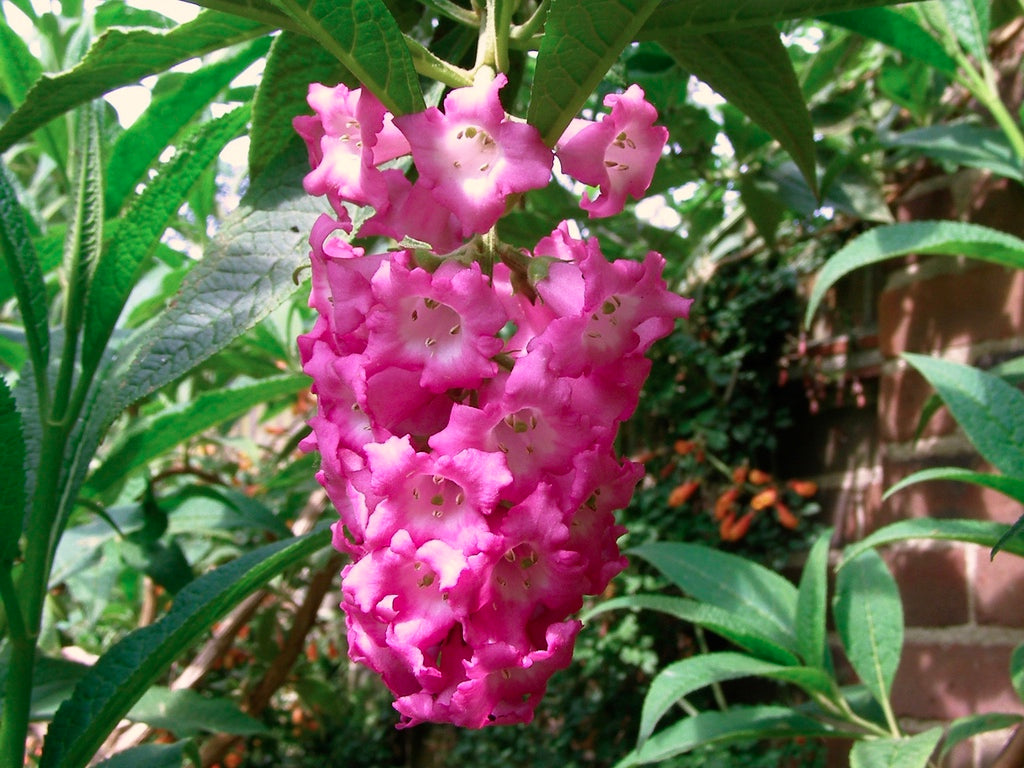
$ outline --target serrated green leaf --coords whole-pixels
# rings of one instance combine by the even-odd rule
[[[263,23],[270,27],[302,33],[302,27],[286,14],[274,7],[270,0],[199,0],[196,4],[212,10],[239,16]]]
[[[935,727],[911,737],[884,739],[862,740],[855,742],[850,754],[850,768],[925,768],[942,735],[942,727]]]
[[[907,353],[903,357],[914,366],[937,391],[951,413],[972,443],[986,460],[1007,476],[1024,478],[1024,453],[1021,449],[1024,444],[1024,394],[1000,378],[973,367],[922,355]]]
[[[548,146],[554,146],[569,122],[576,116],[607,72],[658,4],[657,0],[551,0],[543,37],[538,51],[527,119],[540,133]]]
[[[174,497],[161,500],[170,508],[168,531],[173,534],[194,533],[218,529],[249,528],[270,532],[278,536],[290,536],[290,531],[283,521],[257,499],[230,489],[204,485],[189,485]]]
[[[8,532],[0,540],[0,567],[5,568],[16,558],[26,507],[25,466],[25,445],[20,414],[17,409],[15,400],[5,378],[0,375],[0,477],[4,478],[0,492],[0,530]]]
[[[797,642],[800,655],[806,665],[822,669],[830,668],[826,629],[827,621],[828,586],[828,562],[832,529],[828,529],[821,533],[808,554],[802,573],[798,590],[796,613]]]
[[[785,20],[892,4],[892,0],[796,0],[678,0],[663,0],[658,9],[651,15],[642,32],[642,37],[653,32],[662,35],[701,34],[711,32],[729,31],[752,26],[772,25]]]
[[[156,623],[132,632],[120,640],[92,666],[76,687],[73,695],[58,710],[49,728],[40,762],[40,768],[76,768],[87,763],[116,724],[177,657],[205,634],[212,625],[248,594],[285,570],[303,561],[330,543],[330,530],[322,529],[309,535],[262,546],[195,580],[178,594],[169,613]]]
[[[191,689],[174,690],[161,686],[154,686],[147,691],[131,709],[125,718],[131,721],[145,723],[153,727],[165,729],[180,738],[195,736],[201,733],[226,733],[246,736],[267,733],[267,727],[256,719],[242,712],[234,702],[226,698],[205,696]]]
[[[270,162],[298,139],[292,124],[293,117],[311,112],[306,99],[309,83],[316,82],[331,86],[343,81],[351,88],[358,87],[358,81],[324,48],[310,44],[307,36],[285,30],[274,40],[253,105],[252,127],[250,133],[249,170],[251,179],[258,178]]]
[[[6,167],[0,165],[0,247],[8,275],[12,282],[22,319],[30,354],[37,377],[48,368],[50,344],[45,285],[24,214],[15,192],[15,187]]]
[[[590,610],[581,615],[581,620],[586,622],[605,612],[622,609],[654,610],[693,624],[715,633],[759,659],[785,665],[797,665],[799,661],[796,655],[768,636],[756,622],[749,621],[744,615],[691,599],[660,595],[628,595],[601,602]]]
[[[781,41],[778,31],[773,26],[756,26],[734,31],[681,36],[649,30],[648,36],[660,44],[687,70],[702,80],[774,137],[793,159],[813,192],[817,192],[813,134],[811,119],[789,55]]]
[[[865,550],[905,540],[924,539],[965,542],[992,548],[1008,530],[1007,524],[988,521],[961,519],[943,519],[919,518],[900,521],[881,528],[862,540],[845,548],[839,567],[840,571],[852,560],[860,556]],[[1003,548],[1007,551],[1024,557],[1024,541],[1008,541]]]
[[[328,51],[387,107],[396,115],[422,111],[425,106],[414,63],[400,28],[382,0],[317,0],[304,4],[296,0],[271,0],[275,5],[289,15],[309,35]]]
[[[848,560],[838,574],[833,609],[836,627],[850,663],[861,680],[884,709],[889,710],[889,696],[902,649],[904,631],[902,605],[898,588],[884,561],[874,549],[867,549],[852,560]]]
[[[630,554],[640,557],[650,563],[682,590],[697,599],[730,611],[743,613],[745,617],[762,629],[764,634],[791,652],[796,652],[795,624],[797,591],[793,585],[777,573],[747,559],[705,546],[675,542],[653,542],[630,550]]]
[[[958,718],[949,724],[940,754],[940,758],[948,754],[957,744],[983,733],[1008,728],[1021,723],[1022,719],[1020,714],[997,713],[982,713]]]
[[[843,277],[853,271],[868,265],[914,253],[919,254],[963,255],[1015,268],[1024,268],[1024,240],[1003,232],[979,225],[949,220],[943,221],[922,221],[893,224],[874,228],[855,238],[831,257],[817,275],[805,315],[805,324],[809,324],[827,290]]]
[[[295,393],[309,385],[309,377],[298,375],[284,375],[204,393],[178,407],[170,408],[135,426],[125,440],[114,448],[89,478],[87,485],[93,492],[101,493],[141,466],[160,456],[180,443],[218,425],[240,417],[261,403]]]
[[[987,369],[990,374],[998,376],[1012,386],[1017,387],[1024,383],[1024,355],[998,363]],[[919,440],[929,420],[942,405],[942,401],[938,394],[932,394],[922,407],[921,414],[915,432],[914,440]]]
[[[1002,130],[969,123],[949,123],[910,130],[896,135],[880,137],[880,144],[892,148],[908,148],[937,160],[990,171],[998,175],[1024,182],[1024,166]]]
[[[853,735],[840,732],[793,709],[780,706],[766,705],[750,707],[736,707],[724,712],[704,712],[684,719],[655,734],[645,742],[642,748],[633,751],[617,764],[616,768],[660,762],[705,745],[747,742],[770,738],[819,737],[837,737]]]
[[[930,33],[898,9],[886,8],[868,8],[818,16],[822,21],[839,26],[883,43],[948,75],[954,75],[957,70],[956,62]]]
[[[91,286],[86,314],[82,351],[83,366],[90,371],[97,364],[130,293],[146,256],[159,240],[165,230],[169,220],[179,208],[184,195],[226,144],[241,132],[248,120],[250,111],[248,106],[242,106],[223,116],[201,126],[190,136],[140,195],[134,198],[119,227],[117,237],[109,241],[97,265]]]
[[[154,98],[151,104],[130,127],[120,134],[110,153],[107,171],[105,198],[107,215],[113,217],[120,211],[124,203],[134,192],[140,182],[145,180],[145,172],[186,125],[194,119],[215,96],[229,86],[232,80],[269,49],[272,40],[268,37],[256,41],[231,58],[205,65],[194,73],[182,76],[173,89]]]
[[[0,151],[5,151],[17,141],[61,114],[121,86],[133,84],[147,76],[161,72],[183,61],[248,40],[270,31],[258,23],[238,17],[207,11],[194,20],[165,33],[142,30],[109,29],[95,41],[84,59],[73,68],[62,73],[40,77],[27,94],[25,101],[0,128]]]
[[[642,748],[663,716],[681,699],[693,692],[712,684],[744,677],[760,676],[781,682],[792,683],[807,691],[826,694],[830,693],[833,687],[831,677],[821,670],[808,667],[793,667],[774,664],[742,654],[727,651],[722,652],[699,654],[668,665],[655,676],[644,699],[638,737],[638,748]]]
[[[988,61],[988,41],[991,30],[990,9],[991,0],[941,0],[950,27],[963,48],[979,62]]]
[[[190,741],[180,741],[170,744],[144,744],[125,750],[114,755],[95,766],[95,768],[180,768],[187,757],[195,768],[200,768],[201,762],[197,747]]]

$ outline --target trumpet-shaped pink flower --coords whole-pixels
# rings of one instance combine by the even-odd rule
[[[668,130],[662,126],[654,126],[658,113],[645,98],[643,89],[633,84],[622,94],[608,94],[604,100],[605,106],[611,107],[611,112],[596,122],[574,121],[558,143],[557,152],[562,171],[586,184],[599,187],[599,194],[593,201],[586,192],[581,205],[593,217],[606,217],[622,211],[627,194],[635,198],[641,198],[651,183],[655,167],[668,138]]]
[[[436,108],[395,118],[395,123],[409,141],[421,183],[431,190],[434,199],[455,215],[461,223],[463,236],[488,231],[505,211],[506,199],[509,195],[545,186],[550,179],[553,156],[533,126],[509,120],[498,98],[498,90],[508,82],[504,75],[499,75],[493,82],[454,90],[444,99],[444,112]]]

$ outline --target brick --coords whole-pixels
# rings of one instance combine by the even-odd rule
[[[908,367],[887,373],[881,377],[878,406],[878,438],[880,442],[906,443],[914,439],[923,408],[935,391],[933,387],[913,368]],[[926,423],[921,437],[928,437],[950,434],[958,427],[945,406],[940,406]]]
[[[904,610],[905,626],[938,627],[965,624],[969,621],[969,596],[966,577],[966,550],[960,546],[938,545],[925,548],[897,547],[884,552],[885,559],[898,584]]]
[[[1009,661],[1013,645],[987,645],[981,648],[969,643],[946,643],[906,642],[893,688],[893,706],[897,716],[928,720],[947,720],[968,715],[989,712],[1009,712],[1024,713],[1024,707],[1011,686],[1009,678]]]
[[[1024,559],[1007,553],[998,554],[994,560],[990,560],[988,548],[974,547],[970,553],[975,559],[974,590],[976,621],[980,624],[1020,628],[1024,627],[1024,611],[1021,604],[1021,595],[1024,590]]]
[[[962,272],[924,278],[882,293],[878,303],[880,348],[885,357],[894,357],[904,351],[924,352],[965,345],[984,340],[1004,339],[1019,335],[1024,327],[1024,272],[1011,270],[994,265],[973,262]]]

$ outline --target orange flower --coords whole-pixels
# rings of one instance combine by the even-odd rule
[[[755,485],[764,485],[771,481],[771,475],[758,469],[752,469],[748,476],[748,480]]]
[[[682,484],[674,488],[669,495],[667,504],[671,507],[676,507],[685,504],[692,496],[700,485],[699,481],[694,480]]]
[[[734,483],[741,484],[745,482],[748,474],[748,468],[745,464],[735,468],[732,473],[732,479]]]
[[[696,443],[691,440],[684,440],[680,439],[675,442],[674,449],[676,453],[682,456],[688,455],[690,453],[696,448]]]
[[[800,520],[781,502],[776,502],[775,507],[776,516],[779,524],[786,528],[791,530],[795,529],[799,526]]]
[[[720,528],[720,536],[725,541],[734,542],[739,540],[745,536],[749,529],[755,514],[752,510],[738,519],[731,515],[722,521]]]
[[[734,504],[739,492],[737,488],[729,488],[718,497],[715,504],[714,513],[715,520],[723,520],[730,512],[734,512]]]
[[[800,480],[789,480],[788,487],[801,497],[808,498],[814,496],[817,492],[818,488],[816,483],[812,481]]]
[[[770,506],[776,502],[778,497],[778,492],[776,488],[772,487],[764,490],[755,495],[750,502],[750,508],[756,511],[762,510]]]

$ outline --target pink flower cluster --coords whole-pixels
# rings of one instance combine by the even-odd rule
[[[626,564],[615,542],[623,532],[612,512],[627,504],[642,468],[616,457],[612,446],[619,423],[631,415],[650,366],[643,353],[687,313],[690,302],[668,291],[662,278],[663,258],[652,251],[642,262],[605,260],[595,240],[575,237],[563,222],[529,254],[504,251],[485,268],[466,257],[465,239],[488,231],[505,211],[507,197],[549,183],[553,156],[532,127],[508,118],[498,101],[501,76],[490,84],[452,91],[440,110],[392,118],[369,92],[312,85],[309,100],[317,115],[295,119],[312,159],[306,189],[330,198],[337,217],[321,216],[311,234],[312,286],[310,304],[320,314],[312,331],[298,340],[304,369],[313,379],[319,406],[305,447],[322,453],[320,480],[340,513],[333,544],[354,557],[341,574],[351,657],[378,672],[394,694],[403,725],[438,720],[468,727],[529,721],[553,671],[568,665],[580,623],[570,618],[587,594],[599,594]],[[592,215],[603,215],[646,188],[665,137],[638,87],[608,99],[613,112],[599,122],[575,126],[561,149],[563,167],[604,168],[583,180],[600,188],[597,201],[584,200]],[[433,250],[400,249],[369,255],[347,238],[356,205],[368,214],[358,233],[429,242]],[[409,152],[417,169],[415,183],[387,163]]]

